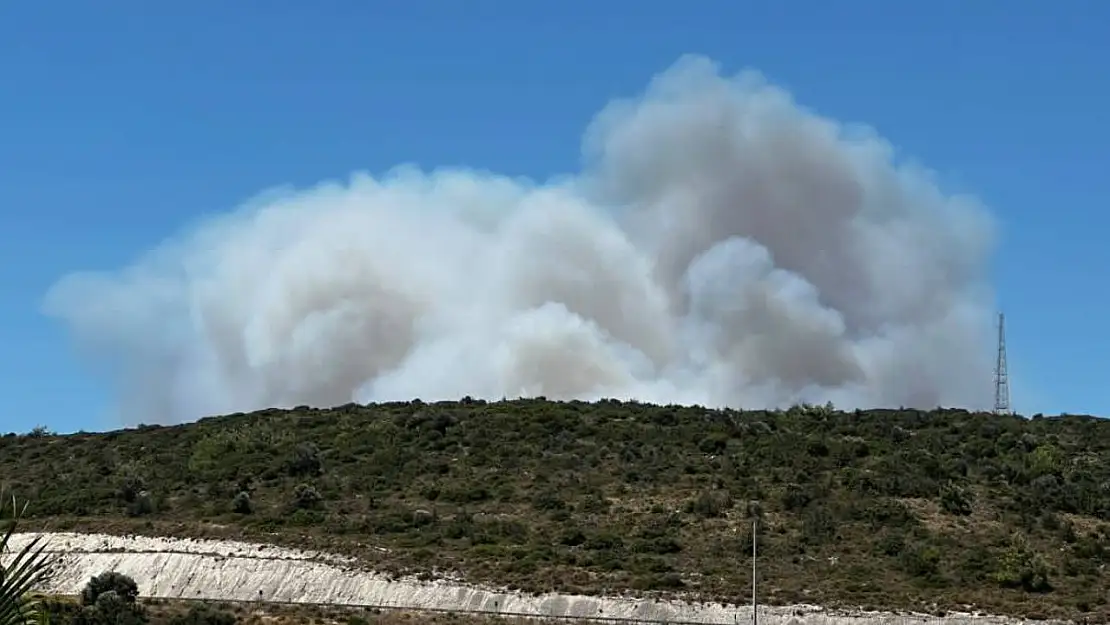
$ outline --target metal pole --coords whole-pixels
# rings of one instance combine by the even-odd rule
[[[754,518],[752,525],[752,611],[752,625],[758,625],[757,579],[757,526],[758,518]]]

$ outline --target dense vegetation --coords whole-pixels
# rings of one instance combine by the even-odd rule
[[[557,622],[563,625],[573,625],[564,620],[556,621],[431,612],[412,612],[343,606],[260,604],[253,602],[220,602],[200,600],[142,598],[137,582],[131,577],[116,572],[108,571],[91,578],[77,597],[43,597],[36,601],[36,607],[47,616],[45,621],[36,615],[29,620],[12,621],[13,625],[283,625],[287,624],[406,625],[538,625]]]
[[[429,612],[384,611],[375,609],[339,606],[291,605],[156,599],[139,597],[136,601],[101,601],[101,607],[85,605],[80,598],[52,598],[44,602],[49,612],[49,625],[344,625],[585,625],[585,622]],[[115,608],[107,608],[108,603],[115,603]]]
[[[769,602],[933,611],[974,609],[1015,615],[1108,618],[1110,582],[1102,569],[1110,559],[1110,422],[1088,417],[1020,418],[953,410],[844,412],[806,407],[780,412],[741,412],[615,402],[565,403],[532,400],[492,403],[465,400],[457,403],[412,403],[266,411],[212,418],[188,425],[62,436],[42,432],[0,438],[0,472],[21,497],[33,501],[33,520],[50,527],[186,535],[234,535],[356,554],[372,567],[403,573],[457,572],[470,579],[532,590],[682,592],[714,600],[746,601],[750,584],[751,518],[757,517],[762,596]]]
[[[277,605],[271,606],[252,604],[185,600],[141,599],[139,587],[135,580],[125,575],[108,571],[90,579],[78,597],[46,597],[39,603],[48,615],[47,625],[282,625],[286,623],[345,623],[349,625],[403,625],[434,625],[440,623],[453,623],[457,625],[489,625],[493,619],[468,618],[442,614],[411,614],[341,607]],[[35,620],[26,625],[41,625],[41,621]]]

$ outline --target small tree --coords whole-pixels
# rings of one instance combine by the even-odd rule
[[[109,571],[91,578],[82,591],[81,595],[82,605],[95,605],[101,594],[108,592],[115,592],[118,597],[128,603],[134,603],[138,596],[138,587],[136,582],[129,576],[113,571]]]
[[[697,496],[686,503],[686,511],[704,518],[714,518],[724,516],[733,503],[730,494],[726,491],[707,491],[703,490]]]
[[[294,504],[295,508],[308,510],[317,508],[321,505],[323,498],[313,486],[306,484],[299,484],[294,491]]]
[[[102,624],[123,625],[144,625],[148,620],[146,613],[137,603],[138,593],[137,583],[129,576],[113,571],[109,571],[91,578],[81,593],[82,611],[75,621],[75,625],[98,625]]]
[[[249,493],[244,490],[240,492],[233,498],[232,505],[233,511],[240,514],[250,514],[253,509]]]
[[[954,483],[950,482],[941,488],[940,497],[940,501],[942,509],[950,514],[958,516],[969,516],[972,512],[972,497],[967,491]]]
[[[1021,588],[1028,592],[1044,593],[1053,590],[1050,580],[1050,568],[1046,561],[1038,554],[1033,551],[1022,537],[1015,536],[1009,549],[1000,555],[992,576],[995,582],[1005,588]]]
[[[320,456],[320,449],[313,443],[302,443],[295,448],[293,455],[289,462],[289,472],[294,476],[315,476],[320,474],[323,470],[322,462]]]

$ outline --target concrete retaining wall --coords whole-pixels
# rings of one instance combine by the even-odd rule
[[[562,617],[631,619],[656,622],[731,625],[751,623],[751,606],[739,606],[555,594],[527,595],[447,581],[391,580],[385,576],[357,569],[351,560],[334,555],[229,541],[195,540],[68,533],[44,533],[50,550],[62,555],[59,572],[44,592],[76,595],[92,576],[107,571],[118,571],[135,579],[143,597],[371,606]],[[763,625],[869,625],[892,624],[1010,625],[1035,621],[966,615],[941,618],[878,613],[832,614],[814,606],[761,607],[758,621]],[[17,549],[35,534],[16,534],[12,547]]]

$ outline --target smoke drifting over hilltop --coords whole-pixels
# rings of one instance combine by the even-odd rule
[[[609,104],[584,134],[584,172],[559,182],[538,185],[463,169],[425,173],[403,167],[380,179],[357,174],[347,183],[267,195],[169,242],[117,273],[67,275],[47,295],[46,310],[69,324],[79,344],[118,383],[120,412],[127,422],[178,422],[212,414],[274,406],[463,397],[635,398],[647,401],[759,407],[831,400],[839,406],[984,406],[989,404],[991,297],[987,276],[991,220],[973,199],[944,195],[925,172],[893,163],[892,148],[875,136],[812,115],[754,73],[722,78],[711,61],[689,56],[655,78],[641,98]]]

